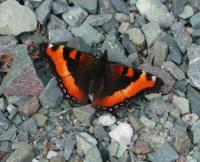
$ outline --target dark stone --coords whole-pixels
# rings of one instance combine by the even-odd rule
[[[76,141],[75,140],[75,136],[74,136],[70,134],[65,138],[64,144],[64,148],[63,155],[66,161],[69,160],[70,157],[75,146]]]
[[[52,7],[52,13],[56,15],[61,14],[65,12],[69,9],[69,7],[67,3],[63,3],[65,2],[61,0],[57,0],[53,2]]]
[[[187,2],[187,0],[173,0],[172,3],[173,11],[175,15],[178,15],[182,13],[184,9],[184,7]]]
[[[50,30],[61,29],[66,29],[67,26],[65,22],[58,17],[53,15],[51,15],[49,21],[48,26],[47,24],[47,28]]]
[[[123,47],[127,50],[128,54],[132,54],[136,52],[137,52],[136,49],[135,45],[129,40],[129,36],[126,34],[125,34],[122,39],[122,43]]]
[[[193,28],[196,29],[200,28],[200,12],[198,12],[190,18],[190,22]]]
[[[188,90],[186,88],[187,82],[185,81],[176,81],[174,85],[175,89],[176,89],[184,93]]]
[[[43,42],[45,39],[45,37],[39,34],[32,34],[28,33],[24,33],[20,35],[19,38],[24,44],[30,44],[32,42],[37,42],[38,44]]]
[[[62,28],[64,29],[59,29],[49,30],[48,33],[49,41],[50,39],[51,43],[59,43],[66,42],[73,38],[73,37],[70,31],[66,29]]]
[[[0,36],[0,55],[2,53],[6,53],[10,51],[16,47],[17,43],[17,41],[14,36]]]
[[[115,7],[117,11],[127,14],[129,14],[129,10],[127,4],[126,5],[125,1],[121,0],[112,0],[112,3],[114,7]]]

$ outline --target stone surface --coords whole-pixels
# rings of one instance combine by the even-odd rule
[[[118,32],[122,34],[126,33],[130,24],[127,22],[122,22],[118,29]]]
[[[66,12],[62,15],[63,20],[68,24],[73,27],[76,26],[80,26],[85,19],[88,15],[88,13],[86,11],[79,7],[73,7],[71,8]]]
[[[110,140],[108,134],[108,132],[106,132],[103,126],[97,125],[99,126],[95,126],[94,131],[95,137],[98,139],[108,141]]]
[[[14,36],[0,36],[0,54],[3,53],[7,53],[8,51],[8,53],[16,47],[17,43],[17,41]]]
[[[69,8],[68,4],[64,2],[61,0],[57,0],[53,2],[52,7],[52,13],[56,15],[61,14],[67,11]]]
[[[38,132],[38,129],[36,125],[36,121],[32,118],[30,118],[26,120],[22,123],[22,129],[31,136],[35,136]]]
[[[173,99],[173,101],[172,101],[175,105],[178,109],[179,108],[182,114],[189,113],[190,112],[189,101],[188,99],[181,97],[175,96],[174,94]]]
[[[196,29],[200,28],[200,12],[198,12],[190,18],[190,22],[193,28]]]
[[[87,44],[91,45],[95,43],[99,43],[103,38],[103,35],[96,30],[90,25],[86,23],[82,24],[81,26],[73,28],[72,29],[71,31],[74,36],[82,38]]]
[[[9,72],[3,80],[0,88],[2,93],[3,92],[5,95],[16,96],[29,96],[39,95],[43,87],[42,83],[37,76],[36,72],[34,68],[31,60],[28,55],[27,47],[24,45],[18,45],[14,50],[13,56],[14,54],[14,60],[11,67]]]
[[[4,130],[8,129],[9,123],[8,118],[7,120],[5,116],[0,110],[0,134],[4,132],[2,131],[6,131]]]
[[[93,120],[95,116],[95,109],[90,105],[86,105],[76,108],[73,109],[73,113],[77,120],[81,122],[82,124],[82,125],[86,126],[90,126],[92,121],[93,121]]]
[[[65,138],[64,144],[64,148],[63,155],[65,159],[65,160],[69,160],[70,157],[74,148],[76,143],[75,138],[76,137],[70,134]]]
[[[199,144],[200,142],[200,120],[198,120],[191,128],[191,129],[193,132],[193,144]]]
[[[187,53],[187,54],[189,58],[189,68],[187,72],[187,73],[189,77],[191,82],[189,83],[192,85],[199,89],[200,89],[200,66],[199,68],[200,60],[200,45],[194,44],[193,44],[188,48]]]
[[[96,148],[98,147],[93,147],[85,153],[85,155],[86,153],[85,158],[83,162],[103,162],[101,156],[101,155],[98,149]]]
[[[14,35],[16,36],[20,34],[20,33],[34,31],[36,28],[37,24],[36,17],[32,11],[27,7],[20,5],[17,1],[13,0],[8,0],[0,4],[0,23],[1,21],[0,28],[0,34],[3,35]],[[16,14],[17,13],[19,14]]]
[[[184,18],[182,19],[186,19],[190,17],[194,14],[193,8],[189,5],[186,5],[184,8],[183,12],[180,14],[179,13],[179,17]]]
[[[14,139],[12,138],[16,136],[17,128],[13,126],[14,127],[12,127],[8,129],[0,135],[0,141],[11,141]]]
[[[136,141],[135,145],[134,146],[134,151],[136,154],[140,154],[145,155],[143,154],[148,154],[150,151],[148,144],[142,141]]]
[[[127,147],[123,145],[119,145],[118,143],[114,142],[112,142],[108,147],[110,157],[111,156],[120,158],[118,157],[122,157],[127,148]]]
[[[98,123],[103,126],[109,126],[113,125],[116,121],[116,120],[115,116],[114,116],[110,114],[105,114],[101,115],[98,119]]]
[[[140,29],[136,28],[131,28],[133,29],[129,29],[127,32],[129,35],[129,39],[135,44],[140,46],[144,44],[145,40],[144,36]]]
[[[49,24],[48,22],[47,28],[50,30],[62,29],[66,29],[67,26],[65,22],[58,17],[52,14],[51,13],[49,20]]]
[[[116,13],[115,18],[116,21],[121,22],[129,22],[130,20],[130,16],[122,13]]]
[[[112,15],[110,14],[104,14],[100,15],[89,15],[86,19],[84,23],[91,24],[89,25],[96,26],[100,26],[108,22],[112,19]]]
[[[193,113],[189,114],[186,114],[182,116],[182,120],[186,123],[190,125],[194,125],[199,118],[199,116],[197,114]]]
[[[57,156],[59,154],[55,151],[49,150],[47,154],[47,159],[50,159]]]
[[[145,126],[146,127],[152,129],[155,127],[156,123],[157,122],[155,122],[152,120],[151,120],[144,116],[143,115],[140,119],[140,120]]]
[[[181,14],[183,12],[185,4],[187,3],[187,0],[173,0],[172,3],[173,11],[175,15]]]
[[[128,118],[129,123],[130,123],[134,130],[134,131],[138,131],[142,129],[143,127],[144,129],[144,124],[137,118],[132,115],[129,115]]]
[[[73,37],[69,30],[65,29],[57,29],[53,30],[49,30],[48,35],[49,39],[51,42],[52,43],[59,43],[66,42],[73,38]]]
[[[164,28],[167,28],[171,26],[174,20],[173,16],[169,13],[166,7],[158,0],[150,0],[152,1],[146,0],[138,0],[136,4],[137,7],[140,13],[141,14],[145,16],[149,21],[153,21],[159,23],[160,26]]]
[[[34,120],[35,118],[36,124],[39,128],[40,127],[44,127],[48,118],[44,115],[41,113],[35,113],[33,116]]]
[[[122,0],[112,0],[112,3],[114,7],[115,7],[117,11],[127,14],[129,14],[129,10],[127,4]]]

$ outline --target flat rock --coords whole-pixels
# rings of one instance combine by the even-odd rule
[[[64,29],[59,29],[49,30],[48,33],[49,41],[50,39],[51,43],[59,43],[66,42],[73,38],[73,37],[71,33],[68,29],[66,29],[62,28]]]
[[[57,84],[57,82],[55,78],[52,78],[47,85],[40,95],[39,98],[40,103],[45,107],[55,107],[59,105],[62,99],[63,98],[62,93],[60,89]]]
[[[143,15],[150,21],[156,22],[159,23],[160,26],[164,28],[167,28],[171,26],[174,20],[173,16],[169,13],[166,7],[158,0],[150,0],[152,1],[146,0],[138,0],[136,3],[136,5],[141,15]]]
[[[34,118],[30,118],[26,120],[22,123],[22,129],[31,136],[35,136],[38,132],[38,130],[35,119]]]
[[[98,149],[96,148],[98,147],[93,147],[85,153],[85,158],[83,162],[103,162],[101,156],[101,155]]]
[[[33,66],[33,64],[31,60],[28,55],[27,47],[24,45],[17,45],[13,52],[14,60],[11,67],[9,72],[3,80],[0,88],[2,93],[3,92],[5,95],[16,96],[30,96],[39,95],[43,88],[43,84],[42,83],[37,76],[36,72]]]
[[[84,23],[91,24],[89,25],[95,26],[99,26],[104,24],[108,22],[112,19],[112,15],[110,14],[103,14],[101,15],[89,15],[86,19]]]
[[[52,7],[52,13],[56,15],[61,14],[67,11],[69,8],[68,4],[64,2],[61,0],[57,0],[53,2]]]
[[[190,17],[194,14],[193,8],[189,5],[186,5],[184,8],[184,9],[181,14],[177,15],[180,17],[184,19],[186,19]]]
[[[114,8],[111,0],[107,1],[109,0],[103,0],[99,1],[99,10],[100,14],[114,14],[116,11]]]
[[[142,129],[143,127],[144,129],[144,124],[137,118],[130,114],[128,117],[128,120],[132,127],[133,127],[134,131],[138,131]]]
[[[127,22],[122,22],[118,29],[118,32],[122,34],[125,34],[126,33],[128,29],[130,24]]]
[[[115,16],[115,20],[119,22],[129,22],[130,20],[130,16],[122,13],[116,13]]]
[[[129,35],[129,39],[135,44],[140,46],[144,44],[145,40],[144,36],[140,29],[136,28],[131,28],[133,29],[129,29],[127,32]]]
[[[182,120],[186,123],[190,125],[194,125],[199,118],[199,116],[197,114],[193,113],[189,114],[186,114],[182,116]]]
[[[35,118],[36,124],[38,127],[44,127],[46,123],[47,119],[48,120],[47,116],[46,116],[41,113],[35,113],[33,116],[34,120]]]
[[[36,28],[37,24],[36,17],[33,12],[32,10],[27,7],[20,5],[17,1],[13,0],[8,0],[0,4],[0,23],[1,21],[0,28],[0,34],[3,35],[14,35],[16,36],[20,34],[20,33],[34,31]],[[16,14],[17,13],[19,14]]]
[[[103,38],[103,35],[96,30],[90,25],[86,23],[82,24],[81,26],[73,28],[72,29],[71,31],[74,36],[82,38],[87,44],[91,45],[95,43],[99,43]]]
[[[128,14],[129,14],[129,10],[127,4],[126,5],[125,1],[121,0],[112,0],[112,3],[116,10],[123,13]]]
[[[70,134],[66,136],[64,143],[64,148],[63,155],[65,159],[65,160],[69,160],[70,157],[75,146],[76,142],[75,136],[74,136],[71,134]]]
[[[8,118],[7,120],[5,116],[0,110],[0,134],[4,133],[2,132],[4,131],[8,128],[9,124]]]
[[[181,97],[175,96],[174,94],[173,99],[173,101],[172,101],[175,105],[178,109],[179,108],[182,114],[189,113],[190,112],[189,101],[188,99]]]
[[[199,66],[200,62],[200,45],[194,44],[193,44],[188,48],[187,53],[187,54],[189,58],[189,68],[187,72],[188,76],[189,77],[191,82],[190,83],[190,84],[199,89],[200,89],[200,70]]]
[[[200,12],[198,12],[190,18],[190,22],[193,28],[196,29],[200,28]]]
[[[143,154],[148,154],[150,151],[148,144],[142,141],[137,140],[134,146],[134,151],[136,154],[140,154],[145,155]]]
[[[109,141],[110,139],[108,135],[108,132],[106,132],[103,126],[97,125],[96,127],[95,125],[94,131],[95,137],[101,140]]]
[[[4,132],[0,135],[0,142],[3,141],[12,141],[14,137],[15,137],[17,132],[17,128],[13,126],[14,127],[11,127]]]
[[[172,10],[173,8],[173,13],[176,15],[181,14],[183,12],[185,4],[187,3],[187,0],[173,0],[172,3],[172,8],[173,6]]]
[[[127,147],[123,145],[121,145],[115,142],[110,142],[112,143],[108,146],[109,154],[112,158],[112,155],[114,157],[118,157],[118,158],[123,156],[124,152],[126,151]]]
[[[0,54],[3,53],[8,53],[16,47],[17,43],[17,41],[14,36],[0,36]]]
[[[47,28],[50,30],[62,29],[66,29],[67,26],[65,22],[58,17],[52,14],[51,13],[49,20],[49,24],[48,22]]]
[[[109,113],[110,114],[105,114],[101,115],[98,119],[98,123],[103,126],[109,126],[113,125],[116,121],[116,120],[115,116],[114,116]]]
[[[155,127],[156,123],[157,122],[155,122],[152,120],[151,120],[144,116],[142,116],[139,120],[143,123],[145,127],[152,129]]]

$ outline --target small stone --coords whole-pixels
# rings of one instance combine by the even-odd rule
[[[197,114],[193,113],[189,114],[186,114],[182,116],[182,120],[186,123],[190,125],[194,125],[199,118],[199,116]]]
[[[23,43],[29,45],[27,44],[31,44],[31,42],[35,42],[39,44],[43,42],[45,39],[45,37],[41,35],[36,33],[37,34],[27,33],[23,33],[22,35],[21,33],[19,37],[20,39]]]
[[[130,24],[127,22],[122,22],[118,29],[118,32],[122,34],[125,34],[127,31]]]
[[[66,29],[67,26],[65,22],[56,16],[52,15],[51,14],[48,25],[47,26],[48,29],[51,30],[62,29]]]
[[[91,24],[89,25],[96,26],[100,26],[108,22],[112,19],[112,15],[110,14],[104,14],[100,15],[89,15],[85,21],[84,23]]]
[[[179,108],[182,114],[189,113],[190,113],[189,102],[189,100],[185,98],[179,97],[174,95],[173,98],[172,104],[173,102],[177,108]]]
[[[151,45],[161,33],[161,30],[158,23],[152,22],[149,23],[142,26],[142,30],[146,38],[146,39],[148,46],[152,46]]]
[[[29,135],[34,136],[38,133],[38,129],[36,125],[36,121],[32,118],[25,120],[22,124],[22,129],[29,134]]]
[[[69,160],[70,157],[74,148],[76,143],[75,138],[73,135],[69,134],[65,139],[64,143],[64,147],[63,156],[67,162],[68,159]]]
[[[36,17],[32,10],[25,6],[19,4],[18,1],[12,0],[6,0],[6,1],[0,4],[0,23],[1,21],[0,28],[0,35],[14,35],[16,36],[20,34],[20,33],[34,31],[36,28],[37,24]],[[17,13],[19,14],[16,14]]]
[[[112,3],[114,7],[115,7],[117,11],[127,14],[129,14],[129,10],[127,4],[126,5],[125,1],[121,0],[112,0]]]
[[[55,157],[59,154],[55,151],[49,150],[51,151],[48,151],[47,155],[47,159],[52,159],[50,158]]]
[[[14,36],[0,36],[0,54],[3,53],[10,53],[10,51],[11,51],[16,47],[17,43],[17,41]]]
[[[175,85],[174,86],[175,89],[185,93],[187,90],[186,88],[187,82],[183,80],[181,81],[176,81]]]
[[[153,121],[148,119],[147,117],[143,116],[140,118],[140,120],[145,126],[146,127],[152,129],[155,127],[156,123],[156,122]]]
[[[9,123],[8,118],[7,120],[5,116],[0,110],[0,134],[4,133],[2,132],[8,129]]]
[[[145,41],[144,35],[143,34],[140,29],[136,28],[131,28],[133,29],[129,29],[127,32],[129,35],[129,39],[135,44],[139,46],[143,45]]]
[[[122,13],[116,13],[115,18],[118,22],[129,22],[130,20],[130,16]]]
[[[104,0],[100,0],[102,1],[99,1],[99,10],[100,14],[112,14],[113,15],[116,11],[113,6],[111,1]]]
[[[12,127],[10,128],[5,132],[0,135],[0,141],[12,141],[14,136],[16,136],[17,128],[16,127]]]
[[[17,149],[10,155],[6,161],[7,162],[25,162],[32,161],[34,154],[31,146],[26,143],[19,143]]]
[[[28,117],[29,116],[33,114],[38,111],[40,105],[39,104],[38,98],[36,97],[31,97],[29,98],[28,98],[25,100],[24,101],[20,106],[18,112],[19,110],[19,113],[24,115]]]
[[[42,127],[44,127],[48,118],[44,115],[41,113],[35,113],[33,116],[34,120],[35,119],[37,126]]]
[[[96,148],[98,147],[93,147],[85,153],[85,158],[83,162],[103,162],[101,156],[101,155],[98,149]]]
[[[22,119],[21,115],[17,114],[17,116],[16,114],[12,122],[17,125],[21,123],[22,123],[23,119]]]
[[[142,155],[147,154],[151,151],[150,150],[148,144],[142,141],[136,141],[135,145],[134,146],[134,152],[137,154],[144,154]]]
[[[200,120],[198,120],[191,128],[191,129],[193,132],[193,144],[199,144],[200,142]]]
[[[128,118],[128,120],[135,131],[137,131],[141,130],[144,126],[144,124],[137,118],[132,115],[129,115]]]
[[[67,11],[69,8],[68,4],[60,0],[57,0],[53,2],[52,7],[52,13],[56,15],[61,14]]]
[[[88,134],[84,132],[77,134],[76,137],[76,147],[81,150],[83,150],[84,154],[85,153],[89,150],[97,145],[97,143],[96,139],[91,136]]]
[[[148,156],[149,160],[153,162],[173,162],[179,158],[179,156],[175,150],[167,143],[160,148],[160,149],[153,153],[150,153]]]
[[[146,0],[138,0],[136,4],[136,6],[138,9],[141,15],[143,15],[151,22],[155,22],[159,23],[160,26],[164,28],[167,28],[171,26],[174,20],[174,17],[170,14],[165,6],[158,0],[150,0],[152,1]],[[154,33],[156,30],[155,28]]]
[[[172,3],[173,11],[175,15],[181,14],[183,12],[185,4],[187,3],[187,0],[173,0]]]
[[[53,1],[51,0],[45,0],[36,8],[35,12],[37,19],[42,26],[46,21],[49,15],[51,10],[52,4]]]
[[[114,142],[112,142],[108,147],[110,157],[113,157],[111,156],[116,157],[122,157],[127,148],[127,147],[123,145],[119,145],[118,143]]]
[[[91,45],[95,43],[99,43],[103,38],[103,35],[93,28],[91,25],[85,23],[81,25],[81,26],[74,28],[73,27],[71,31],[74,36],[82,38],[87,44]]]
[[[198,12],[190,18],[190,22],[193,28],[196,29],[200,28],[200,12]]]
[[[95,114],[95,109],[90,105],[86,105],[76,108],[73,109],[73,113],[77,120],[81,122],[82,124],[82,125],[86,126],[90,126],[92,121],[93,121]]]
[[[39,98],[41,104],[45,107],[55,107],[59,105],[62,99],[62,93],[60,89],[57,85],[57,82],[55,78],[52,78],[49,82],[48,84],[40,95]]]
[[[184,18],[182,19],[186,19],[190,17],[194,14],[193,8],[189,5],[186,5],[184,8],[183,12],[180,14],[179,13],[179,17]]]
[[[95,137],[101,140],[104,139],[102,140],[109,141],[110,140],[108,134],[105,130],[103,126],[95,126],[94,131]]]
[[[111,132],[109,132],[109,136],[116,141],[121,145],[125,146],[130,144],[132,136],[133,136],[133,130],[131,126],[127,123],[120,123],[118,126],[111,130]]]
[[[129,40],[129,38],[128,34],[125,34],[122,38],[122,44],[123,46],[127,51],[129,55],[128,56],[129,61],[131,59],[133,59],[134,62],[137,62],[138,56],[137,52],[136,47],[132,42],[133,41]]]
[[[183,71],[177,66],[172,62],[170,61],[165,62],[163,64],[163,68],[170,72],[171,75],[172,73],[172,76],[178,80],[182,80],[185,79],[185,75]]]
[[[173,123],[170,121],[166,121],[165,126],[165,128],[170,129],[174,128],[173,127]]]
[[[53,30],[49,30],[48,33],[49,41],[50,39],[51,43],[59,43],[66,42],[73,38],[73,37],[69,30],[65,29],[57,29]]]
[[[7,110],[10,114],[15,113],[16,113],[18,108],[15,106],[11,104],[9,104],[6,109],[7,109]]]
[[[109,113],[110,114],[105,114],[100,116],[98,119],[98,123],[103,126],[109,126],[113,125],[116,121],[116,119],[114,115],[112,115]]]
[[[148,94],[144,96],[147,100],[152,101],[150,100],[161,99],[162,96],[161,93],[150,93],[152,94]]]
[[[53,156],[50,160],[50,162],[62,162],[64,161],[60,158],[62,157]]]
[[[113,30],[118,28],[119,26],[119,22],[118,22],[113,18],[112,17],[111,21],[108,22],[102,25],[103,30],[105,30],[107,32],[111,32]]]

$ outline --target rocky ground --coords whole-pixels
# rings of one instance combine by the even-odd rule
[[[12,0],[0,0],[0,40],[1,84],[0,89],[1,93],[0,102],[0,162],[7,162],[119,162],[200,162],[200,122],[199,118],[200,114],[200,0],[70,0],[22,0],[18,1]],[[119,111],[114,115],[104,112],[97,111],[89,105],[72,107],[67,100],[62,100],[62,94],[46,63],[36,58],[34,44],[39,44],[48,38],[53,43],[63,43],[83,51],[94,53],[98,51],[108,50],[109,60],[135,66],[152,73],[162,79],[165,84],[158,94],[150,94],[139,98],[128,108]],[[5,68],[2,63],[8,63]]]

